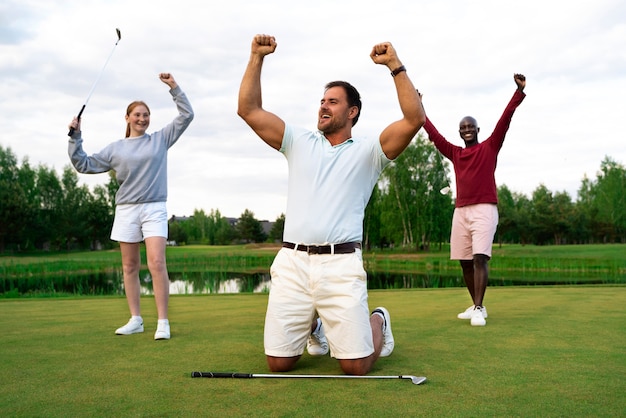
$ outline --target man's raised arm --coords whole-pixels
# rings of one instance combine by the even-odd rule
[[[390,70],[393,77],[400,106],[403,118],[394,122],[384,129],[380,136],[380,142],[384,153],[390,159],[395,159],[402,153],[423,125],[425,121],[425,113],[421,104],[421,100],[402,63],[398,57],[391,43],[386,42],[375,45],[372,50],[370,56],[376,64],[385,65]]]
[[[238,107],[237,114],[253,129],[255,133],[269,145],[277,150],[281,147],[285,126],[284,122],[276,115],[263,109],[262,104],[261,79],[261,73],[264,57],[274,52],[276,48],[277,44],[273,36],[260,34],[255,36],[252,42],[251,49],[250,58],[243,77],[240,87],[238,99]]]

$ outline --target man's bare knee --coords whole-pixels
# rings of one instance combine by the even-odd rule
[[[367,357],[359,359],[339,360],[341,368],[345,374],[350,375],[355,375],[359,376],[366,375],[370,370],[373,363],[372,356]]]
[[[300,356],[292,357],[280,357],[266,356],[267,361],[269,368],[272,372],[286,372],[292,370],[295,366],[297,362],[300,358]]]
[[[487,255],[483,254],[474,254],[473,258],[473,262],[474,266],[479,265],[483,265],[487,264],[491,257]]]

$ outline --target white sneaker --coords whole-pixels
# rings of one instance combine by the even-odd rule
[[[486,324],[484,309],[484,307],[477,307],[473,310],[471,318],[471,325],[474,326],[485,326]]]
[[[473,311],[474,311],[475,305],[473,305],[469,307],[463,312],[458,314],[456,318],[463,319],[471,319]],[[485,320],[488,317],[486,308],[483,305],[483,309],[482,309]]]
[[[169,323],[164,323],[160,321],[159,320],[157,327],[154,337],[155,340],[166,340],[170,339],[170,327]]]
[[[317,322],[317,327],[315,331],[311,333],[308,339],[307,344],[307,351],[310,355],[315,356],[322,356],[327,354],[329,350],[329,345],[324,333],[323,326],[320,319],[318,317]]]
[[[378,307],[371,313],[378,313],[382,314],[384,319],[383,332],[383,346],[380,353],[379,357],[385,357],[389,356],[392,352],[394,348],[394,340],[391,328],[390,317],[389,312],[383,307]]]
[[[115,332],[115,334],[120,335],[129,335],[137,333],[141,333],[144,331],[143,324],[143,320],[138,320],[131,318],[127,324],[119,328]]]

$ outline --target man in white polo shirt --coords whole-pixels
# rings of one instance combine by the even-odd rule
[[[364,211],[374,187],[383,169],[405,149],[423,125],[425,117],[420,98],[392,45],[385,43],[374,45],[370,56],[374,63],[387,66],[393,77],[402,117],[385,128],[378,139],[353,138],[351,131],[360,114],[361,102],[358,91],[345,81],[327,83],[319,108],[317,130],[313,131],[286,124],[281,118],[262,108],[261,71],[265,56],[274,52],[277,46],[275,38],[269,35],[256,35],[252,41],[250,58],[240,87],[238,106],[238,114],[268,145],[284,154],[289,166],[288,196],[283,247],[278,253],[270,269],[272,281],[266,315],[264,337],[265,354],[271,372],[291,371],[303,353],[308,340],[313,336],[321,349],[312,354],[323,354],[327,343],[345,374],[362,375],[368,373],[378,357],[391,355],[394,345],[389,314],[384,307],[377,308],[370,314],[367,299],[366,273],[363,267],[361,248]],[[320,329],[323,322],[325,334]],[[317,314],[322,322],[315,320]]]

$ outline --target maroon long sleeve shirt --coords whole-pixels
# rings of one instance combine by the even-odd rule
[[[523,92],[516,90],[492,133],[486,140],[468,148],[461,147],[448,142],[437,130],[427,116],[424,127],[431,141],[441,153],[452,162],[455,174],[457,193],[455,207],[461,207],[474,204],[485,203],[498,203],[495,175],[498,154],[502,146],[513,115],[516,109],[526,96]]]

